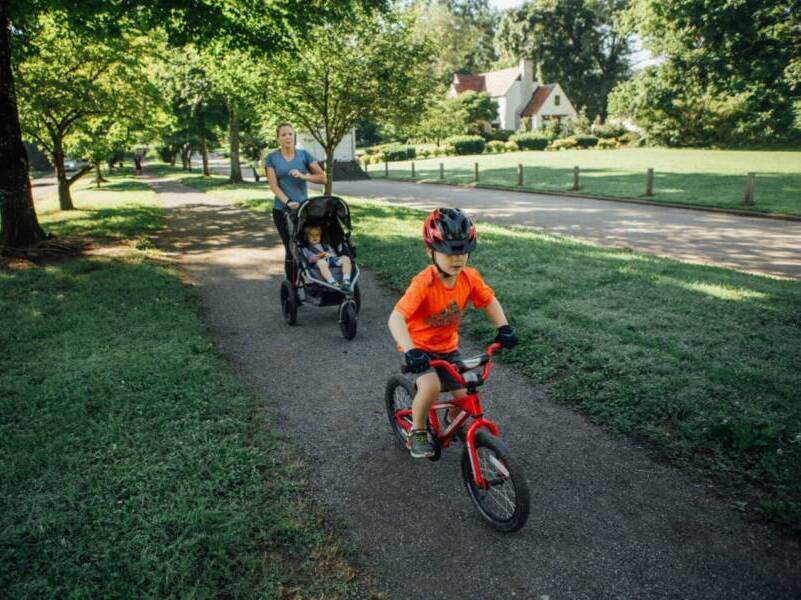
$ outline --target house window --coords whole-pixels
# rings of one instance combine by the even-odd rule
[[[561,99],[559,94],[556,94],[554,97],[554,104],[555,106],[559,106],[560,105],[560,101]]]

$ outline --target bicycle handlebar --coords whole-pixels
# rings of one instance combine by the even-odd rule
[[[453,364],[448,361],[440,359],[433,359],[428,362],[432,368],[441,367],[446,369],[451,377],[453,377],[458,383],[466,384],[462,374],[455,368]],[[485,348],[483,354],[487,355],[487,360],[483,364],[483,369],[481,375],[482,380],[486,380],[491,368],[493,353],[504,346],[498,342],[492,342]],[[409,373],[411,372],[408,366],[404,364],[401,368],[401,373]],[[463,362],[468,362],[477,358],[483,358],[480,354],[478,357],[473,357]]]

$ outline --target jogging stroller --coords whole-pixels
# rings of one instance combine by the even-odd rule
[[[361,295],[358,281],[360,273],[355,261],[355,250],[351,242],[352,223],[349,207],[342,199],[334,196],[316,196],[308,199],[301,204],[296,213],[287,212],[288,226],[290,241],[290,278],[283,281],[281,287],[281,306],[284,320],[290,325],[296,325],[299,305],[309,304],[319,307],[338,305],[339,326],[345,339],[352,340],[357,333],[357,318],[361,303]],[[322,232],[322,242],[328,244],[340,256],[346,255],[350,258],[352,267],[350,288],[343,288],[327,283],[320,275],[319,269],[312,269],[302,250],[305,244],[305,228],[318,225]],[[329,268],[336,281],[341,282],[342,272],[341,267],[333,266]]]

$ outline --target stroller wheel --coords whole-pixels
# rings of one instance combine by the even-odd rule
[[[297,320],[297,311],[298,305],[296,293],[289,281],[284,280],[281,285],[281,308],[283,317],[286,323],[290,325],[295,325]]]
[[[361,303],[361,295],[359,285],[357,281],[353,287],[353,298],[355,302],[355,308],[357,315],[360,311]]]
[[[347,340],[353,340],[357,331],[357,316],[356,303],[351,300],[345,300],[340,306],[339,312],[340,314],[339,324],[343,337]]]

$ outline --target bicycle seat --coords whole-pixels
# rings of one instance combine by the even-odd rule
[[[470,358],[454,361],[453,363],[459,373],[463,373],[470,370],[483,366],[489,359],[489,355],[485,353],[481,353],[481,354]]]

